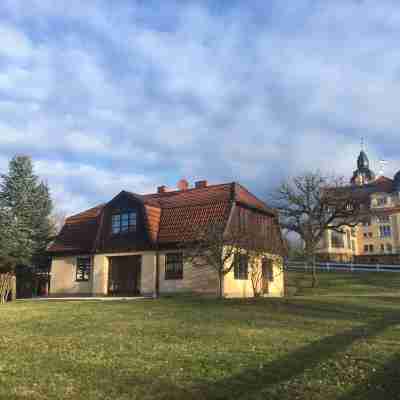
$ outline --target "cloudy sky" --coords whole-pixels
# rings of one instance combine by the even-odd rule
[[[238,180],[263,197],[285,176],[317,168],[332,174],[351,175],[363,135],[374,170],[379,170],[378,160],[388,159],[387,176],[399,168],[400,90],[400,6],[397,1],[353,0],[186,1],[80,0],[1,0],[0,5],[0,172],[6,171],[8,161],[14,154],[29,154],[34,159],[36,171],[49,183],[58,208],[70,213],[109,199],[123,189],[141,193],[151,191],[163,183],[173,188],[183,176],[190,181],[206,178],[213,183]]]

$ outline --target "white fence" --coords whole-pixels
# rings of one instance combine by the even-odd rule
[[[393,265],[371,264],[361,264],[339,263],[316,263],[314,267],[318,270],[329,271],[358,272],[400,272],[400,265]],[[285,266],[289,270],[295,270],[310,271],[312,270],[312,266],[304,262],[288,261]]]

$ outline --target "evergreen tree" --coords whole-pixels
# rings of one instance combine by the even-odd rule
[[[10,259],[14,259],[16,264],[29,265],[36,264],[43,254],[50,239],[52,227],[50,217],[52,209],[52,204],[47,185],[39,180],[34,173],[31,159],[26,156],[16,156],[10,161],[8,174],[1,175],[0,190],[0,256]]]

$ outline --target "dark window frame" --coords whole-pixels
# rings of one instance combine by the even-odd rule
[[[78,282],[87,282],[90,280],[92,268],[92,257],[90,256],[78,256],[76,259],[76,266],[75,281]],[[86,260],[83,263],[82,260]]]
[[[167,253],[165,256],[165,280],[182,280],[183,278],[183,254],[179,252],[175,252],[177,253]]]
[[[249,268],[248,266],[249,262],[249,258],[247,254],[236,254],[234,264],[234,279],[237,280],[248,280],[248,273]]]
[[[265,277],[268,281],[269,282],[274,282],[275,277],[274,274],[274,264],[272,260],[268,258],[264,257],[262,261],[262,267],[264,272],[264,269],[266,273],[266,277]]]
[[[111,217],[111,231],[112,235],[116,235],[129,233],[137,231],[138,219],[138,215],[137,211],[133,209],[123,210],[113,213]]]

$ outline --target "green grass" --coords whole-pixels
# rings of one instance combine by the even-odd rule
[[[249,399],[400,399],[400,275],[320,274],[320,289],[309,289],[309,276],[289,273],[289,287],[296,282],[301,284],[300,295],[284,299],[238,300],[221,301],[188,297],[126,302],[46,302],[22,301],[0,307],[0,399]]]

